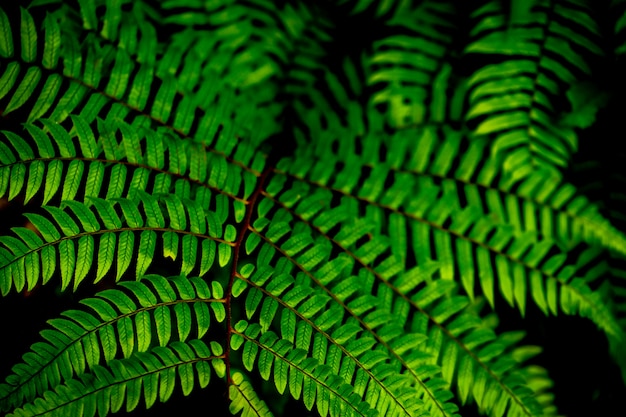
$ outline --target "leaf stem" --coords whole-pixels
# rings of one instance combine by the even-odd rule
[[[256,206],[257,199],[261,193],[267,177],[274,168],[270,166],[265,169],[259,178],[257,185],[246,207],[246,213],[242,223],[240,226],[240,230],[233,248],[233,260],[231,272],[226,292],[226,301],[225,305],[226,311],[226,323],[227,327],[226,332],[225,358],[227,385],[227,396],[230,401],[230,396],[228,388],[233,384],[230,366],[230,342],[232,333],[234,330],[232,324],[232,289],[234,281],[237,276],[237,269],[241,245],[249,229],[251,222],[253,210]]]

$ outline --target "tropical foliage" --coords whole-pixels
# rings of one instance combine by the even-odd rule
[[[6,219],[0,238],[0,287],[5,321],[14,321],[21,304],[44,293],[52,310],[37,314],[38,337],[24,340],[5,332],[1,349],[26,343],[22,358],[2,354],[8,376],[0,387],[0,411],[11,416],[102,416],[122,410],[140,412],[175,397],[203,391],[213,401],[225,401],[232,415],[278,416],[298,406],[320,416],[469,416],[473,411],[490,416],[547,416],[559,414],[558,383],[535,340],[524,339],[554,317],[573,316],[600,329],[593,336],[611,358],[578,357],[571,367],[587,361],[626,372],[626,289],[623,155],[603,132],[621,132],[620,105],[626,45],[626,3],[577,0],[347,0],[335,1],[205,0],[35,0],[24,7],[5,1],[0,9],[0,195]],[[598,381],[580,380],[592,389]],[[562,344],[563,353],[578,347]]]

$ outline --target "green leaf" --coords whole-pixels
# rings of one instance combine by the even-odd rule
[[[98,263],[95,282],[100,281],[108,272],[111,268],[115,259],[116,243],[117,239],[114,233],[108,232],[101,235],[99,242],[97,260],[98,258]]]
[[[214,240],[206,239],[201,241],[201,250],[200,271],[199,275],[202,276],[206,274],[209,270],[213,264],[215,258],[216,248],[216,244]]]
[[[49,162],[51,163],[48,166],[48,171],[45,180],[43,202],[43,204],[47,204],[57,192],[60,186],[63,174],[63,165],[61,161],[57,160]]]
[[[139,311],[135,317],[135,326],[137,334],[137,352],[146,352],[151,345],[152,335],[152,328],[150,316],[149,312],[145,311]]]
[[[105,93],[114,98],[120,99],[123,95],[126,89],[130,75],[132,71],[132,62],[128,56],[127,52],[122,49],[118,49],[116,55],[114,62],[115,62],[110,74],[109,81],[105,89]],[[136,162],[137,161],[127,154],[130,162]]]
[[[13,43],[12,34],[8,17],[4,11],[0,9],[0,55],[5,58],[13,56]]]
[[[116,281],[120,280],[126,271],[130,264],[133,259],[134,243],[134,234],[127,230],[121,232],[118,237],[117,252],[116,275]]]
[[[53,105],[54,99],[57,95],[61,86],[62,78],[59,74],[52,74],[47,78],[40,95],[37,100],[26,121],[31,122],[42,117],[50,108]]]
[[[73,200],[78,192],[80,186],[80,182],[84,168],[83,162],[79,160],[72,160],[68,166],[66,174],[66,181],[64,185],[61,197],[62,200]]]
[[[134,336],[133,322],[130,317],[123,317],[118,321],[117,326],[118,333],[119,337],[119,342],[122,348],[122,351],[125,358],[129,357],[133,354],[134,348],[135,334]]]
[[[233,415],[238,415],[241,410],[243,415],[250,416],[258,416],[263,417],[272,415],[265,402],[260,399],[250,383],[248,382],[240,372],[235,372],[232,377],[233,383],[229,388],[229,395],[231,399],[229,410]]]
[[[48,14],[45,18],[43,24],[45,32],[45,39],[43,56],[42,61],[44,67],[48,69],[52,69],[56,67],[59,56],[61,44],[61,32],[57,21],[53,17],[52,15]]]
[[[61,278],[61,289],[62,291],[66,289],[71,280],[74,275],[74,271],[76,262],[76,255],[74,243],[72,240],[63,240],[59,243],[58,248],[60,259],[59,266],[60,264]]]
[[[17,62],[12,62],[7,65],[7,68],[4,72],[0,78],[0,98],[5,97],[14,85],[20,72],[20,64]]]
[[[37,45],[37,33],[35,24],[32,17],[25,8],[21,8],[21,40],[22,50],[21,54],[22,60],[28,63],[32,62],[36,59]]]
[[[154,318],[156,327],[156,331],[160,347],[161,346],[166,346],[170,340],[171,334],[171,320],[170,311],[168,307],[164,306],[158,306],[154,312]]]
[[[181,242],[182,250],[182,264],[181,271],[183,275],[188,275],[193,269],[196,263],[197,252],[198,242],[196,237],[192,235],[184,235]]]
[[[93,132],[89,126],[88,122],[84,118],[77,115],[70,115],[71,118],[78,136],[81,151],[84,156],[88,158],[95,158],[97,155],[99,146],[96,142]]]
[[[218,246],[218,258],[219,266],[223,268],[224,267],[228,264],[231,258],[231,246],[225,243],[221,242]]]
[[[179,303],[174,306],[174,310],[177,324],[178,336],[180,341],[185,341],[189,335],[191,330],[192,324],[191,309],[187,303]]]
[[[29,67],[23,79],[17,88],[10,101],[2,113],[7,114],[23,106],[31,96],[36,88],[41,77],[41,70],[37,67]]]
[[[28,176],[28,181],[26,187],[26,193],[24,199],[25,204],[32,199],[42,185],[45,169],[44,163],[41,161],[34,161],[30,164]]]
[[[157,236],[156,232],[152,230],[143,230],[140,235],[140,242],[137,257],[136,272],[136,276],[139,277],[143,276],[152,262],[156,248]]]

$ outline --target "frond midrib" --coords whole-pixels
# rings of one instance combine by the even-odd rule
[[[102,322],[93,328],[88,330],[84,328],[85,332],[77,338],[74,339],[60,350],[45,363],[40,363],[41,368],[24,380],[20,381],[18,385],[13,385],[13,389],[7,392],[5,396],[0,398],[0,403],[7,400],[19,390],[33,379],[46,370],[46,367],[58,359],[61,355],[75,344],[80,343],[82,339],[97,331],[102,328],[117,322],[125,318],[134,316],[144,311],[149,311],[154,310],[161,306],[171,306],[179,304],[186,304],[198,302],[211,303],[223,303],[224,301],[220,299],[195,297],[191,299],[179,299],[171,301],[159,302],[151,306],[138,308],[131,312],[123,313],[118,316]],[[29,402],[31,399],[27,399]]]
[[[417,216],[375,201],[370,201],[362,197],[350,194],[342,190],[330,187],[326,185],[292,174],[285,174],[293,177],[297,179],[328,190],[339,193],[347,197],[353,198],[371,205],[379,207],[385,210],[400,214],[405,217],[427,225],[432,228],[436,229],[460,239],[467,241],[473,245],[484,248],[495,255],[505,257],[509,261],[520,265],[527,270],[534,271],[551,280],[555,280],[560,285],[575,293],[590,306],[594,311],[598,311],[597,305],[590,300],[585,295],[580,293],[578,289],[571,287],[566,280],[556,277],[552,273],[549,274],[535,266],[528,265],[523,261],[515,258],[509,254],[493,248],[487,244],[470,237],[463,234],[444,227],[426,219],[421,218]],[[620,327],[613,323],[613,333],[618,334],[622,333]],[[601,317],[603,313],[598,313]]]

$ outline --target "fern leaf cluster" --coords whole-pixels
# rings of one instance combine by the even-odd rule
[[[51,302],[64,305],[59,316],[50,315],[38,336],[20,346],[0,387],[0,412],[13,416],[103,416],[123,410],[136,413],[200,392],[212,401],[223,401],[232,415],[267,416],[306,411],[322,416],[505,416],[551,416],[560,414],[565,400],[556,395],[560,381],[542,355],[535,323],[569,316],[597,327],[613,366],[626,376],[624,286],[626,236],[618,202],[610,188],[576,173],[603,162],[589,152],[594,134],[612,117],[622,84],[616,76],[623,65],[626,6],[578,0],[373,1],[200,1],[34,0],[27,6],[0,5],[0,205],[20,213],[0,230],[0,308],[9,312],[52,286]]]

